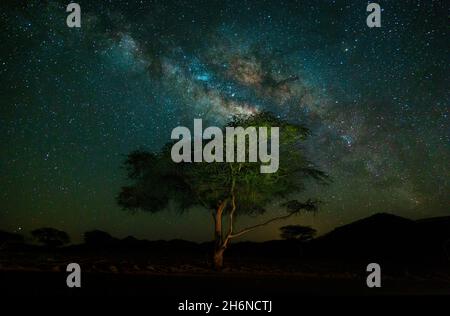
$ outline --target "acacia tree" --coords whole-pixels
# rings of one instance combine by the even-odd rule
[[[279,127],[279,167],[276,173],[260,173],[261,162],[216,162],[174,163],[171,158],[171,147],[173,143],[169,143],[158,152],[136,151],[130,153],[124,163],[131,185],[123,187],[117,197],[118,204],[127,210],[135,211],[140,210],[151,212],[158,212],[166,209],[171,201],[176,202],[178,210],[186,210],[195,205],[200,205],[211,213],[213,219],[215,244],[213,258],[214,268],[220,270],[223,265],[223,255],[231,240],[277,220],[286,219],[302,212],[312,212],[317,210],[317,202],[309,199],[305,202],[293,200],[280,204],[287,212],[264,222],[237,230],[235,223],[237,215],[248,214],[263,214],[270,202],[286,200],[290,194],[302,191],[308,178],[327,184],[327,175],[316,168],[304,155],[301,144],[311,133],[307,128],[281,120],[268,112],[262,112],[251,116],[235,116],[227,126],[232,127]]]
[[[306,241],[313,239],[317,232],[317,230],[308,226],[294,225],[289,225],[281,227],[280,228],[280,237],[287,240],[295,240],[303,242]]]
[[[50,248],[56,248],[64,245],[69,243],[70,239],[69,235],[65,232],[57,229],[48,227],[43,227],[45,228],[40,228],[32,231],[31,234],[38,242]]]

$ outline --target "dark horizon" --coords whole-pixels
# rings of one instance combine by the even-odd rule
[[[414,219],[402,217],[391,213],[380,212],[371,215],[356,219],[347,223],[342,224],[332,228],[328,231],[320,232],[318,230],[313,239],[324,237],[344,227],[351,226],[361,222],[378,218],[393,218],[415,222],[434,221],[445,220],[450,219],[450,215],[427,217]],[[127,235],[114,235],[107,231],[97,228],[85,232],[79,236],[73,236],[69,233],[70,242],[64,246],[80,245],[85,243],[85,233],[100,231],[106,233],[116,240],[125,240],[130,237],[142,241],[148,241],[152,242],[159,241],[174,241],[178,240],[199,243],[208,243],[213,242],[213,237],[202,240],[194,240],[187,238],[165,238],[150,239],[143,237],[136,236],[131,234]],[[262,242],[280,240],[284,239],[280,234],[280,228],[284,226],[283,222],[279,222],[272,225],[275,229],[276,233],[274,238],[258,240],[247,236],[237,239],[234,243],[245,242]],[[32,237],[30,232],[0,230],[2,232],[17,234],[25,238],[23,242],[36,245],[40,243]],[[314,227],[306,225],[302,222],[301,224],[314,229]],[[49,227],[54,228],[60,230],[59,227]],[[212,228],[210,234],[212,235],[213,231]],[[40,228],[44,228],[42,227],[36,227],[35,229]]]

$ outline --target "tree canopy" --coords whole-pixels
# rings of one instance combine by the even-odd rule
[[[294,225],[288,225],[280,228],[281,234],[280,232],[280,237],[284,239],[290,240],[307,241],[313,239],[317,232],[317,230],[308,226]]]
[[[33,237],[40,243],[46,246],[54,248],[62,246],[69,243],[70,239],[69,235],[65,232],[57,229],[48,227],[38,229],[34,230],[31,233]]]
[[[141,210],[151,212],[157,212],[166,208],[171,200],[176,202],[178,210],[185,210],[194,205],[201,205],[208,209],[215,209],[220,202],[225,200],[234,194],[236,202],[236,214],[263,213],[268,203],[277,198],[282,198],[291,193],[303,190],[307,179],[311,178],[323,183],[328,180],[327,175],[315,167],[304,155],[301,144],[310,134],[309,130],[302,126],[288,123],[267,112],[263,112],[249,117],[235,116],[227,126],[239,126],[243,127],[256,126],[280,126],[280,139],[279,168],[276,173],[260,174],[260,168],[261,162],[250,162],[176,163],[171,160],[170,149],[173,143],[168,143],[158,152],[150,152],[139,150],[130,153],[124,163],[128,178],[132,181],[131,185],[123,187],[117,198],[118,204],[124,208],[132,211]]]

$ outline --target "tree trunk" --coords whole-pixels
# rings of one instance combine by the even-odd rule
[[[220,271],[223,266],[223,253],[225,249],[223,244],[222,227],[222,215],[227,203],[225,199],[219,206],[216,212],[214,217],[215,231],[215,244],[213,258],[213,266],[215,270]]]
[[[217,271],[221,271],[223,267],[223,255],[225,248],[221,247],[222,248],[215,249],[213,259],[214,269]]]

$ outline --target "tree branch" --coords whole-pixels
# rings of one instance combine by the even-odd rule
[[[265,226],[271,223],[279,220],[286,219],[292,216],[293,215],[298,214],[298,212],[291,212],[286,215],[275,217],[265,222],[252,226],[246,228],[240,231],[235,234],[232,234],[227,237],[232,238],[238,237],[256,229],[260,227]]]
[[[233,179],[233,183],[232,187],[233,187],[231,195],[232,208],[229,215],[229,230],[227,235],[223,243],[223,247],[225,248],[227,247],[233,233],[233,226],[234,218],[234,214],[236,210],[235,194],[234,189],[234,181]]]
[[[313,212],[317,211],[317,204],[320,202],[309,199],[304,203],[300,202],[296,200],[289,201],[281,205],[286,207],[291,211],[287,214],[282,216],[275,217],[265,222],[252,226],[246,228],[240,231],[235,234],[229,234],[228,239],[238,237],[255,229],[269,224],[276,221],[289,218],[293,215],[298,214],[303,210],[307,212]]]
[[[229,214],[229,229],[225,239],[222,245],[223,249],[227,247],[233,233],[234,213],[235,215],[236,207],[236,200],[235,189],[236,179],[234,173],[234,169],[232,165],[230,164],[231,177],[232,179],[230,191],[231,201],[232,206],[231,210]],[[242,163],[239,163],[238,169],[237,172],[239,173],[242,167]]]

